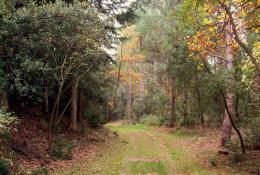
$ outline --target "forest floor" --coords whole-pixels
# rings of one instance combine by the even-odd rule
[[[68,167],[56,170],[53,174],[76,175],[136,175],[187,175],[213,175],[252,174],[243,169],[239,169],[240,165],[233,166],[221,164],[219,164],[220,161],[227,162],[225,156],[220,157],[216,155],[218,147],[219,134],[213,131],[207,132],[207,134],[199,132],[194,132],[194,130],[179,130],[172,133],[168,128],[160,128],[148,127],[139,124],[123,126],[119,121],[105,125],[110,129],[117,132],[120,137],[104,145],[103,146],[93,159],[83,159],[72,167]]]

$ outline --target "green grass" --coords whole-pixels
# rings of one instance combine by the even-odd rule
[[[142,124],[128,125],[123,125],[117,126],[109,125],[110,124],[106,125],[106,127],[114,131],[121,132],[132,132],[143,131],[148,129],[148,127]]]
[[[177,168],[183,172],[188,173],[186,174],[199,175],[213,175],[210,172],[210,171],[205,168],[199,163],[194,160],[190,159],[187,154],[184,150],[179,148],[176,148],[172,151],[171,156],[172,160],[174,161]]]
[[[176,161],[180,159],[185,156],[186,156],[184,150],[180,149],[181,148],[176,148],[176,150],[175,148],[173,152],[172,150],[171,156],[172,160]]]
[[[188,152],[178,146],[176,146],[175,142],[179,142],[184,139],[195,139],[199,137],[199,133],[195,132],[192,132],[188,130],[181,130],[183,129],[179,130],[173,134],[169,134],[153,132],[154,135],[163,140],[168,144],[166,144],[166,148],[168,151],[169,155],[170,155],[177,172],[180,174],[199,175],[219,175],[209,170],[205,167],[199,162],[197,160],[190,157]]]
[[[180,130],[172,134],[156,131],[151,128],[141,124],[131,125],[122,125],[119,123],[106,124],[106,127],[114,131],[118,132],[120,138],[108,148],[106,144],[102,151],[98,153],[95,159],[80,163],[72,167],[57,171],[57,174],[70,175],[70,174],[77,175],[110,175],[129,174],[133,175],[146,174],[174,175],[180,174],[187,175],[185,174],[194,175],[217,175],[217,171],[208,169],[200,162],[190,156],[188,150],[180,146],[183,140],[191,139],[191,141],[198,138],[199,134],[195,132],[194,133],[188,130]],[[126,142],[122,142],[123,139]]]
[[[142,174],[149,174],[156,173],[162,175],[166,175],[166,169],[165,165],[161,162],[131,162],[127,164],[129,165],[130,172],[128,173],[137,175]]]

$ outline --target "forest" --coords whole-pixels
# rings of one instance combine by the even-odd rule
[[[260,175],[260,0],[0,0],[0,175],[142,175]]]

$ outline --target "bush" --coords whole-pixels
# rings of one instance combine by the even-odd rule
[[[160,116],[159,118],[161,125],[166,126],[169,124],[169,118],[165,116]]]
[[[259,117],[253,118],[248,119],[247,121],[247,125],[248,129],[243,130],[244,138],[244,140],[246,147],[257,150],[260,149],[260,115]]]
[[[237,164],[244,161],[245,160],[245,156],[243,154],[236,152],[235,153],[231,153],[229,158],[230,162],[231,165],[236,164]]]
[[[244,161],[245,159],[245,155],[241,153],[240,145],[238,141],[231,141],[227,142],[227,147],[230,151],[229,155],[228,159],[229,157],[229,161],[230,165],[235,165]]]
[[[88,108],[86,112],[85,111],[87,118],[88,124],[90,127],[97,128],[101,126],[104,120],[104,112],[102,106],[97,106],[89,108]]]
[[[18,121],[17,117],[12,113],[6,111],[5,109],[1,108],[0,109],[0,134],[3,135],[4,135],[9,132],[10,129],[12,125],[17,123]]]
[[[103,120],[101,116],[97,114],[93,114],[90,118],[89,116],[88,124],[93,128],[99,128],[101,125]]]
[[[35,169],[37,170],[31,171],[33,172],[29,174],[32,175],[48,175],[48,169],[44,167],[40,167],[40,168]]]
[[[250,139],[250,143],[252,147],[256,148],[260,148],[260,115],[257,119],[256,117],[256,121],[255,119],[253,123],[252,121],[252,125],[250,130],[250,134],[248,138]]]
[[[0,175],[9,175],[10,173],[11,168],[12,164],[12,161],[7,159],[1,158],[0,159]]]
[[[218,156],[214,154],[215,155],[211,155],[209,160],[212,167],[217,167],[218,163]]]
[[[50,155],[55,159],[61,159],[68,160],[72,159],[72,149],[73,149],[75,145],[70,140],[63,138],[59,137],[55,139],[52,147],[50,151]]]
[[[167,120],[166,117],[161,116],[149,115],[146,115],[142,116],[142,117],[140,121],[142,123],[149,126],[160,126],[165,125],[167,124]]]

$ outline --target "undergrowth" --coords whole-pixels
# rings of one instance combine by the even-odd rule
[[[68,160],[72,159],[72,150],[75,146],[75,144],[71,141],[68,139],[60,137],[58,137],[55,139],[50,151],[50,155],[56,160],[61,159]]]

